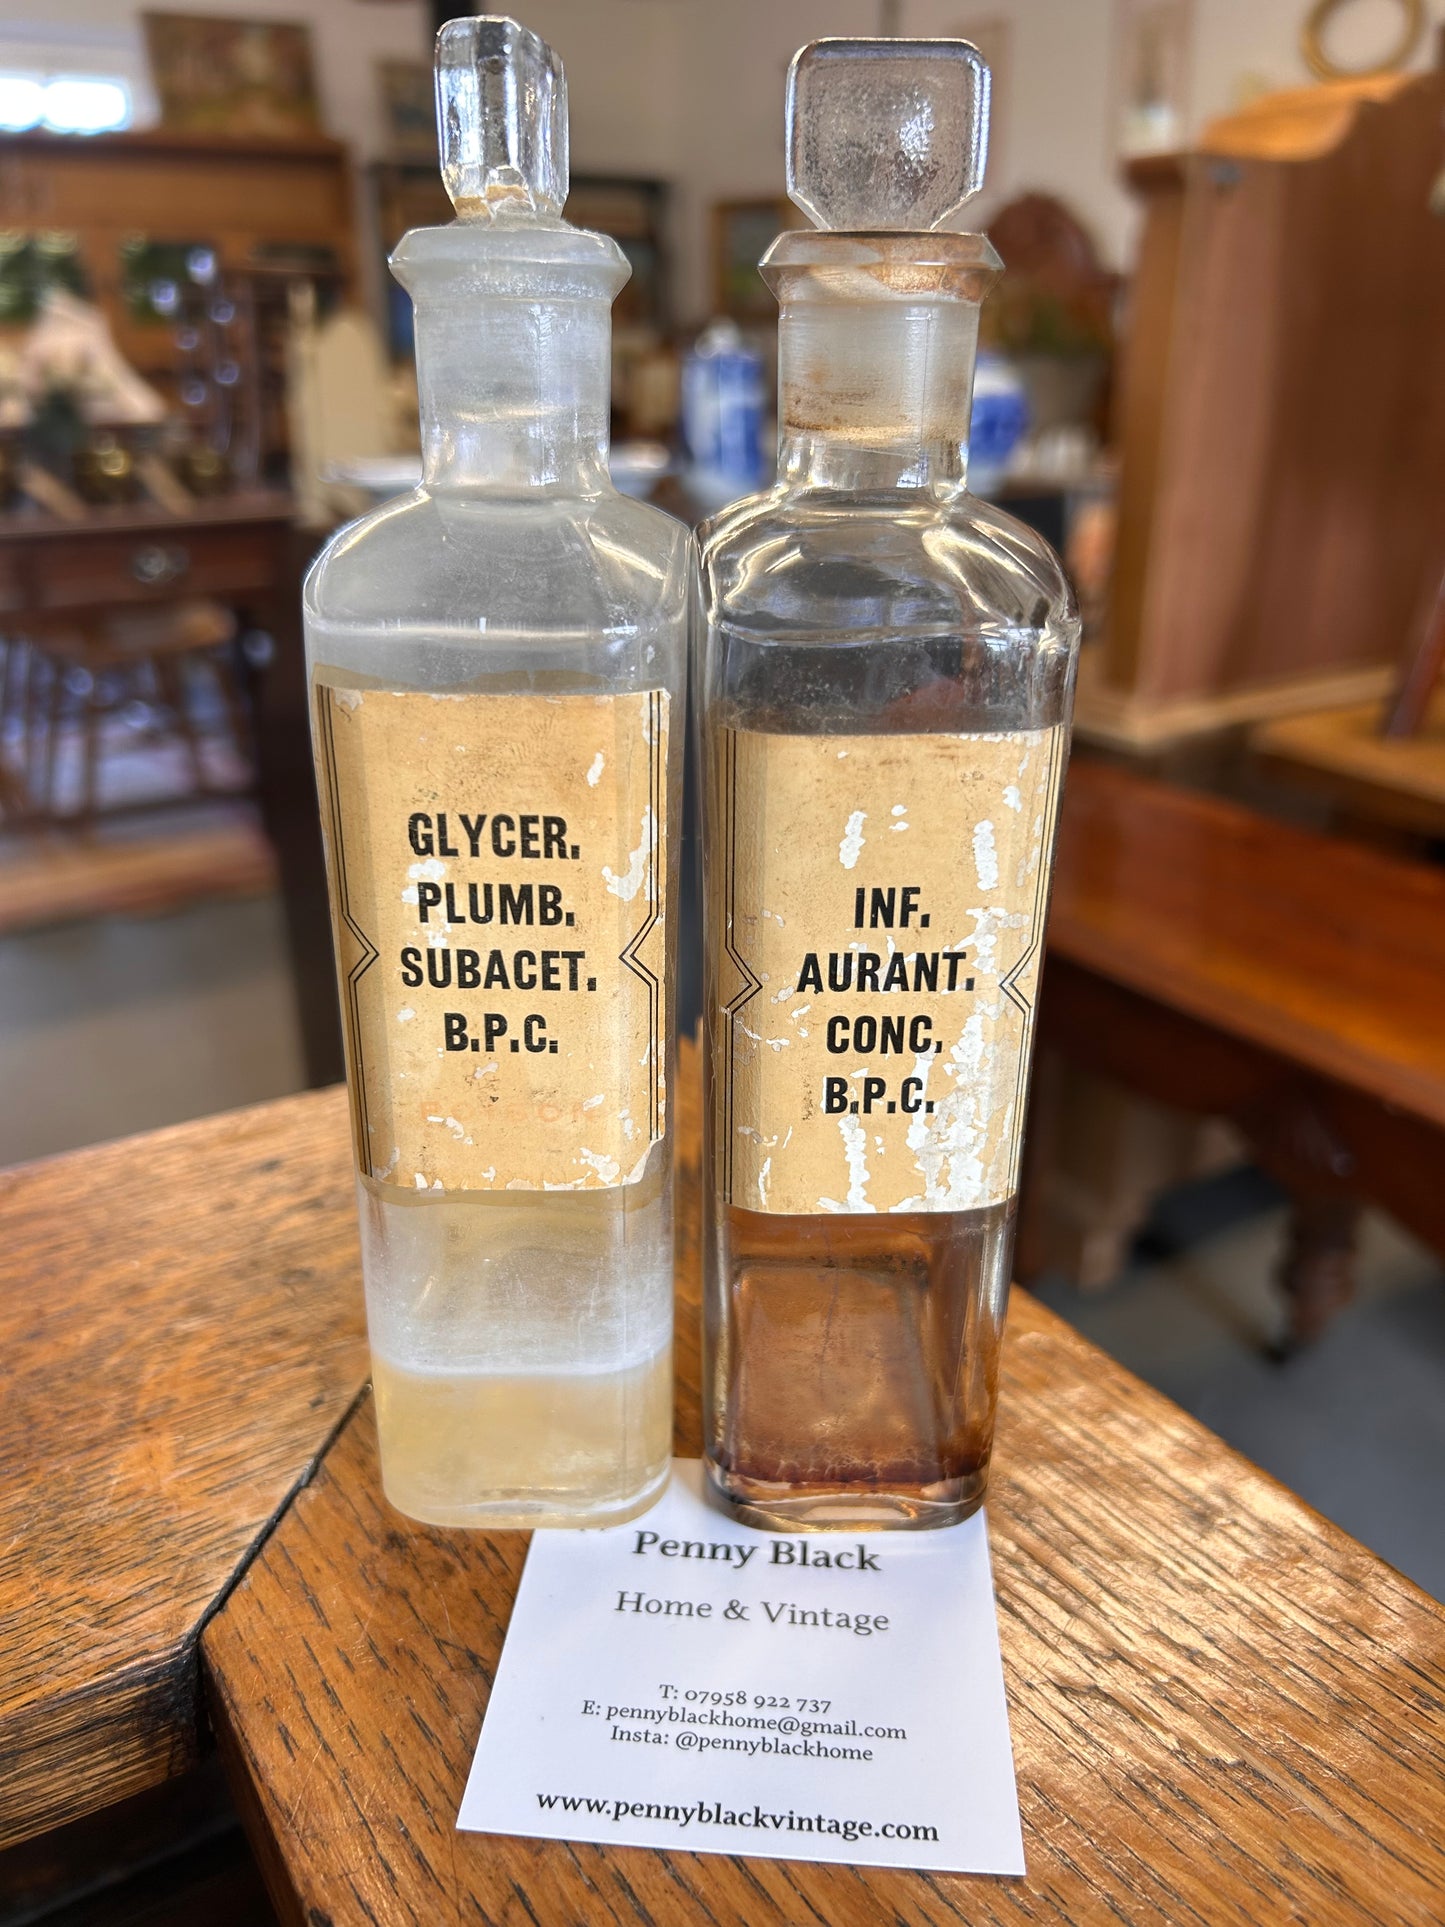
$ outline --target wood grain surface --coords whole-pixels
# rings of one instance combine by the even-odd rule
[[[201,1639],[213,1713],[229,1770],[283,1919],[310,1927],[469,1921],[536,1927],[687,1923],[1028,1923],[1438,1923],[1445,1915],[1445,1612],[1037,1305],[1018,1295],[1010,1316],[990,1524],[1029,1870],[1019,1882],[461,1835],[453,1825],[526,1550],[526,1534],[447,1532],[413,1525],[381,1500],[370,1403],[358,1410]],[[678,1450],[698,1451],[697,1053],[685,1050],[681,1067]]]
[[[1445,979],[1445,876],[1438,868],[1395,859],[1370,848],[1282,824],[1225,801],[1178,789],[1103,763],[1079,759],[1070,770],[1049,928],[1049,953],[1330,1079],[1445,1127],[1445,1032],[1440,991]]]
[[[12,845],[0,870],[0,937],[25,929],[104,916],[156,915],[199,900],[260,896],[276,887],[276,856],[245,805],[218,812],[215,823],[195,830],[105,838],[94,833],[39,832],[30,841]]]
[[[1418,729],[1409,735],[1388,736],[1383,733],[1381,703],[1347,705],[1260,725],[1249,736],[1250,751],[1320,793],[1353,817],[1437,839],[1445,835],[1445,686],[1428,699]]]
[[[1,1846],[75,1819],[184,1770],[197,1755],[199,1630],[356,1399],[367,1373],[344,1093],[337,1091],[278,1102],[0,1174],[0,1834]]]
[[[1301,111],[1298,93],[1257,103],[1186,156],[1151,156],[1127,169],[1145,204],[1137,287],[1120,384],[1120,535],[1108,640],[1109,682],[1133,694],[1140,712],[1187,698],[1280,683],[1298,674],[1392,664],[1413,632],[1426,575],[1440,571],[1438,478],[1445,466],[1445,385],[1437,378],[1445,299],[1445,242],[1428,206],[1437,173],[1445,75],[1435,66],[1396,85],[1387,100],[1321,88],[1322,112]],[[1337,236],[1346,227],[1358,241],[1348,292],[1333,277]]]

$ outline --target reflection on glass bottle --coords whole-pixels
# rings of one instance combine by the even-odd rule
[[[392,267],[415,301],[424,458],[422,487],[340,532],[313,567],[306,589],[307,635],[358,1166],[363,1258],[384,1484],[391,1502],[418,1519],[461,1525],[603,1524],[642,1510],[666,1480],[671,1438],[672,1191],[671,1048],[680,749],[692,545],[683,526],[612,489],[607,470],[611,303],[628,270],[615,242],[566,225],[567,123],[562,66],[539,38],[505,19],[454,20],[438,36],[438,91],[444,176],[459,218],[403,238]]]
[[[1057,560],[1035,534],[966,492],[967,437],[979,304],[999,265],[985,237],[935,230],[981,185],[987,125],[988,70],[968,43],[830,40],[803,49],[789,74],[789,194],[822,230],[783,233],[762,266],[779,301],[780,483],[704,526],[705,658],[703,668],[709,1157],[704,1416],[709,1477],[722,1498],[754,1523],[783,1528],[946,1525],[982,1501],[989,1460],[1042,939],[1079,628]]]

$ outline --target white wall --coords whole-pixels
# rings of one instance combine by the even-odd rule
[[[1019,193],[1041,188],[1063,197],[1091,229],[1102,252],[1116,265],[1124,260],[1132,229],[1129,197],[1121,185],[1112,125],[1115,94],[1112,0],[903,0],[901,31],[919,36],[956,34],[988,41],[988,29],[1005,22],[1006,63],[995,84],[995,139],[984,192],[974,205],[973,222],[985,225],[992,211]]]
[[[568,70],[574,170],[662,176],[676,184],[673,237],[679,317],[694,322],[706,313],[710,280],[709,208],[715,200],[782,192],[784,82],[789,58],[801,43],[823,34],[868,34],[890,25],[904,34],[967,33],[981,23],[1008,22],[1008,66],[1000,88],[1001,143],[977,216],[1023,189],[1039,188],[1062,195],[1091,226],[1107,259],[1123,266],[1132,244],[1132,204],[1120,184],[1115,137],[1117,36],[1127,0],[707,0],[512,0],[520,16],[559,50]],[[383,146],[374,64],[382,57],[424,57],[430,42],[430,14],[416,0],[149,0],[186,10],[310,20],[326,124],[366,159]],[[1303,84],[1309,79],[1297,47],[1305,0],[1194,0],[1187,94],[1190,131],[1264,87]],[[139,15],[147,0],[61,0],[57,21],[54,0],[0,0],[0,50],[10,29],[48,40],[96,35],[140,54]],[[1356,0],[1332,44],[1350,58],[1390,39],[1397,16],[1395,0]],[[1434,24],[1445,10],[1445,0],[1429,0]]]
[[[577,172],[617,173],[672,178],[676,172],[683,127],[680,75],[685,68],[691,0],[486,0],[498,10],[509,10],[551,44],[562,58],[567,74],[572,162]],[[452,0],[461,12],[464,0]]]
[[[518,0],[528,24],[554,42],[568,64],[573,110],[573,167],[663,173],[676,184],[674,244],[678,309],[685,321],[705,314],[710,279],[708,209],[715,200],[781,192],[783,179],[783,94],[787,63],[798,46],[819,35],[876,33],[889,24],[904,34],[966,33],[981,22],[1009,23],[1009,72],[1002,77],[1002,147],[977,211],[980,216],[1018,192],[1038,187],[1066,198],[1091,227],[1107,259],[1126,265],[1134,234],[1132,203],[1119,178],[1116,135],[1118,31],[1126,0],[871,0]],[[1263,89],[1309,83],[1297,40],[1306,0],[1195,0],[1187,76],[1187,122],[1190,133]],[[1390,40],[1398,17],[1395,0],[1358,0],[1331,43],[1343,57],[1357,57]],[[1432,21],[1416,63],[1428,61],[1445,0],[1428,0]]]

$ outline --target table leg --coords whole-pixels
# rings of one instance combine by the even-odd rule
[[[1356,1287],[1355,1258],[1361,1207],[1357,1200],[1343,1195],[1296,1196],[1291,1205],[1286,1250],[1276,1277],[1288,1300],[1290,1326],[1279,1350],[1284,1356],[1315,1342],[1337,1311],[1352,1299]]]
[[[1161,1104],[1228,1120],[1245,1136],[1257,1161],[1295,1201],[1289,1248],[1277,1275],[1290,1306],[1289,1331],[1278,1351],[1285,1354],[1313,1341],[1352,1292],[1354,1229],[1364,1203],[1384,1208],[1436,1249],[1445,1250],[1445,1192],[1435,1178],[1441,1157],[1442,1128],[1353,1088],[1316,1076],[1276,1054],[1102,978],[1065,958],[1050,956],[1041,1008],[1041,1047]]]
[[[313,1087],[339,1081],[345,1073],[322,841],[311,754],[308,696],[300,606],[301,579],[315,544],[305,533],[286,531],[277,540],[272,591],[250,616],[254,626],[271,639],[270,653],[243,648],[241,656],[254,718],[258,795],[265,828],[277,854],[285,918],[302,1035],[308,1085]]]

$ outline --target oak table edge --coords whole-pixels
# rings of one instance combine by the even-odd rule
[[[74,1603],[56,1590],[27,1596],[24,1576],[34,1556],[54,1557],[54,1521],[38,1525],[47,1554],[28,1554],[25,1493],[65,1441],[37,1437],[34,1459],[12,1453],[7,1461],[8,1507],[16,1525],[2,1620],[13,1627],[19,1644],[0,1655],[0,1851],[107,1808],[184,1773],[204,1751],[200,1636],[318,1468],[367,1385],[364,1345],[352,1373],[341,1362],[349,1312],[338,1304],[329,1338],[332,1382],[314,1428],[290,1412],[283,1443],[225,1524],[218,1526],[184,1585],[169,1595],[175,1610],[147,1621],[129,1651],[116,1623],[79,1617],[83,1587]],[[36,1343],[28,1334],[38,1291],[77,1282],[81,1273],[38,1268],[49,1255],[44,1216],[69,1194],[84,1201],[96,1223],[103,1222],[136,1174],[179,1164],[201,1177],[228,1153],[267,1154],[272,1136],[281,1152],[304,1125],[318,1183],[333,1140],[338,1170],[351,1168],[343,1088],[270,1100],[26,1161],[0,1170],[0,1223],[11,1212],[12,1240],[0,1268],[12,1287],[0,1319],[0,1376],[19,1386],[36,1367]],[[206,1502],[186,1488],[196,1461],[184,1455],[195,1436],[185,1404],[154,1423],[154,1437],[173,1436],[182,1447],[174,1524],[164,1527],[185,1548],[188,1510]],[[182,1237],[171,1258],[199,1294],[214,1276],[201,1258],[191,1263]],[[315,1218],[322,1238],[355,1216],[349,1191]],[[109,1270],[104,1293],[114,1302],[116,1264],[130,1261],[123,1229],[97,1272]],[[312,1347],[309,1323],[293,1347],[281,1326],[271,1336],[300,1355]],[[145,1601],[147,1581],[138,1571],[120,1601]],[[30,1629],[48,1610],[57,1627],[35,1639]],[[85,1557],[84,1508],[75,1558]],[[135,1262],[156,1256],[141,1240]],[[64,1357],[74,1363],[76,1343],[67,1337]],[[60,1629],[69,1619],[76,1629],[65,1644]],[[217,1320],[216,1343],[222,1344],[225,1322]],[[84,1292],[74,1302],[84,1316]]]
[[[1202,1445],[1210,1454],[1211,1485],[1228,1484],[1240,1502],[1240,1511],[1261,1524],[1285,1519],[1318,1546],[1323,1560],[1340,1584],[1345,1570],[1365,1564],[1400,1609],[1422,1614],[1439,1631],[1441,1651],[1445,1656],[1445,1608],[1235,1449],[1229,1446],[1164,1394],[1151,1387],[1082,1336],[1068,1322],[1016,1287],[1010,1305],[1006,1350],[1018,1361],[1026,1355],[1055,1369],[1062,1358],[1119,1394],[1120,1403],[1135,1407],[1134,1417],[1158,1423],[1161,1437],[1166,1433],[1186,1445]],[[283,1812],[281,1795],[255,1746],[257,1717],[265,1734],[279,1721],[293,1720],[291,1706],[266,1698],[263,1706],[247,1706],[232,1666],[244,1656],[244,1634],[229,1616],[234,1609],[244,1615],[253,1574],[248,1572],[228,1605],[208,1624],[202,1639],[202,1662],[211,1717],[228,1777],[274,1901],[283,1919],[303,1927],[317,1927],[318,1922],[341,1927],[354,1916],[345,1910],[336,1910],[324,1891],[305,1886],[307,1862],[299,1850],[294,1861],[288,1857],[288,1840],[282,1822],[295,1816]],[[577,1853],[595,1873],[603,1866],[613,1869],[622,1885],[627,1887],[626,1869],[664,1861],[669,1865],[693,1862],[697,1878],[706,1888],[709,1867],[734,1870],[734,1877],[749,1878],[748,1864],[735,1856],[688,1853],[586,1843],[570,1843],[508,1836],[485,1836],[498,1853],[515,1850],[520,1864],[528,1854],[553,1857],[548,1863],[559,1878],[568,1878],[564,1860],[576,1870]],[[397,1557],[410,1562],[419,1546],[416,1538],[408,1546],[398,1543],[412,1531],[440,1544],[471,1539],[508,1542],[509,1562],[519,1571],[531,1533],[438,1533],[432,1528],[416,1528],[399,1514],[387,1512],[383,1501],[382,1510],[391,1523],[385,1535]],[[965,1896],[998,1887],[1013,1888],[1020,1918],[1033,1919],[1030,1879],[1002,1882],[986,1876],[926,1876],[931,1882],[960,1883],[951,1896],[939,1895],[948,1919],[962,1920],[972,1915]],[[1030,1581],[1030,1568],[1015,1556],[1008,1571],[999,1567],[999,1541],[1023,1520],[990,1517],[990,1538],[1001,1612]],[[362,1399],[333,1443],[322,1478],[345,1444],[349,1451],[358,1428],[373,1424],[368,1400]],[[765,1862],[785,1881],[810,1869],[816,1871],[819,1863],[780,1857]],[[526,1900],[521,1903],[529,1920],[548,1923],[585,1916],[550,1912],[544,1899],[537,1899],[537,1913]],[[1020,1712],[1027,1690],[1011,1673],[1005,1653],[1011,1711]],[[253,1572],[264,1579],[266,1559],[274,1550],[289,1567],[293,1561],[282,1537],[264,1552]],[[326,1762],[321,1771],[344,1774],[317,1728],[316,1757]],[[684,1280],[679,1313],[694,1317],[697,1303],[687,1297]],[[694,1424],[686,1422],[683,1444],[694,1454],[697,1448]],[[792,1918],[759,1903],[758,1919]],[[869,1883],[889,1878],[889,1870],[864,1868]],[[447,1897],[447,1908],[469,1898],[466,1887]],[[1013,1466],[1007,1462],[1000,1468],[1006,1482],[1013,1484]],[[292,1514],[303,1534],[311,1529],[296,1509]],[[504,1623],[510,1620],[515,1589],[506,1601]],[[345,1507],[345,1486],[336,1486],[337,1505]],[[400,1918],[416,1918],[399,1899]],[[358,1542],[347,1539],[346,1552],[354,1558]],[[303,1702],[298,1707],[302,1723],[311,1718]],[[1442,1868],[1441,1901],[1445,1909],[1445,1872]],[[328,1597],[325,1607],[317,1603],[322,1616],[335,1602]],[[1441,1818],[1445,1821],[1445,1790],[1441,1793]],[[1348,1912],[1339,1918],[1362,1919],[1363,1915]],[[364,1543],[383,1556],[374,1539]],[[470,1762],[470,1748],[460,1763],[464,1769]],[[375,1458],[371,1458],[369,1476],[375,1479]],[[907,1920],[934,1918],[908,1913]],[[450,1828],[450,1813],[439,1817]],[[360,1789],[347,1792],[354,1803]],[[308,1752],[312,1742],[309,1732],[304,1742]],[[318,1507],[326,1501],[323,1493],[318,1493]],[[683,1388],[682,1397],[690,1401],[691,1393]],[[391,1770],[383,1762],[381,1777]],[[393,1690],[406,1691],[402,1681]],[[287,1669],[278,1669],[284,1682]],[[996,1918],[984,1905],[989,1920]],[[638,1919],[653,1918],[644,1911]]]

